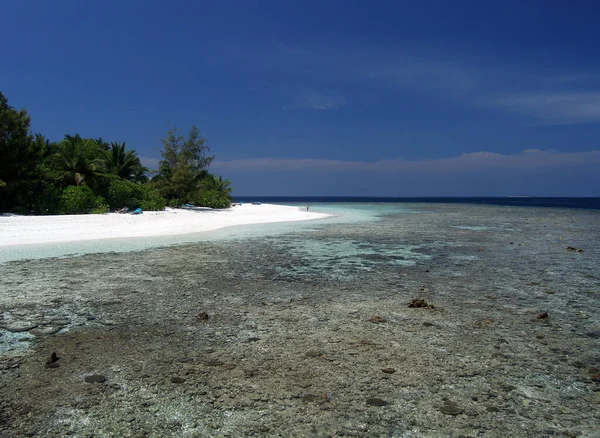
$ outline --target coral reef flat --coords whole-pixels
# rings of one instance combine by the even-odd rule
[[[312,228],[258,237],[196,243],[134,252],[91,254],[75,257],[14,261],[0,265],[0,436],[163,437],[317,436],[478,437],[600,437],[600,213],[596,211],[464,205],[419,204],[384,208],[376,221],[316,223]]]

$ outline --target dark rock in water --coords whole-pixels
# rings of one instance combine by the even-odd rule
[[[60,358],[58,356],[56,352],[52,352],[52,353],[49,359],[47,360],[46,365],[47,368],[57,368],[61,365],[57,363]]]
[[[409,308],[433,308],[433,306],[429,305],[426,300],[425,300],[421,298],[415,298],[410,301],[408,305]]]
[[[258,337],[249,337],[247,340],[247,342],[255,342],[260,341],[260,338]]]
[[[88,383],[102,383],[106,381],[106,377],[102,375],[97,374],[93,374],[95,375],[86,376],[84,380]]]
[[[374,406],[379,407],[386,406],[390,404],[388,401],[378,398],[369,398],[366,400],[366,404],[369,406]]]
[[[447,415],[451,415],[455,416],[458,415],[463,412],[463,409],[459,408],[457,404],[454,402],[450,400],[446,400],[443,406],[438,410],[443,413]]]
[[[389,374],[395,373],[397,371],[393,368],[389,367],[387,368],[383,368],[380,370],[384,373]]]
[[[247,369],[243,369],[243,373],[245,377],[253,377],[258,374],[259,370],[258,369],[254,369],[248,368]]]
[[[203,311],[198,314],[198,319],[201,321],[207,321],[209,318],[209,316],[207,312]]]
[[[494,320],[490,318],[484,318],[486,319],[481,319],[474,322],[473,325],[474,327],[483,328],[491,326],[493,323],[494,325]]]
[[[319,357],[323,355],[323,352],[319,350],[310,350],[305,353],[306,358],[307,357]]]
[[[436,324],[429,322],[423,322],[422,325],[426,327],[432,327]]]
[[[540,313],[536,315],[536,319],[546,319],[548,318],[548,314],[547,312],[544,312]]]
[[[302,401],[308,403],[316,402],[320,400],[320,397],[312,394],[307,394],[303,396],[302,397]]]
[[[582,248],[578,248],[570,246],[568,246],[567,249],[569,251],[576,252],[580,252],[580,253],[584,251]]]
[[[386,319],[378,315],[373,315],[366,321],[373,323],[381,323],[386,322]]]
[[[172,378],[171,376],[171,382],[176,384],[180,384],[185,382],[186,380],[185,378],[177,376],[173,376]]]
[[[513,385],[505,383],[500,383],[499,386],[500,389],[507,393],[513,391],[517,389],[517,387]]]

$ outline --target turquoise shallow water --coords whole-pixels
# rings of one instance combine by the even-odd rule
[[[289,222],[262,224],[244,225],[202,233],[170,236],[159,236],[124,239],[109,239],[90,241],[28,245],[22,245],[0,248],[0,263],[16,260],[61,257],[96,253],[137,251],[161,247],[199,242],[221,241],[235,239],[246,239],[255,237],[275,235],[292,231],[309,230],[323,223],[339,224],[344,223],[356,223],[375,220],[381,215],[393,211],[400,211],[401,207],[389,205],[363,204],[328,204],[318,203],[311,206],[312,211],[333,214],[330,218],[311,221]],[[306,206],[299,204],[284,204],[288,205],[296,205],[300,208]]]

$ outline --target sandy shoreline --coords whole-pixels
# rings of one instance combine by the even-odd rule
[[[199,209],[195,210],[175,209],[168,209],[158,212],[145,212],[140,215],[110,213],[101,215],[27,216],[0,216],[0,247],[19,245],[82,241],[106,239],[180,235],[216,230],[221,228],[238,225],[311,220],[323,218],[330,215],[304,211],[298,207],[267,204],[257,205],[248,204],[223,210]]]

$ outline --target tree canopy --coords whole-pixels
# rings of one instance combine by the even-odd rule
[[[36,178],[38,164],[43,159],[46,142],[44,137],[40,135],[33,135],[29,130],[31,121],[25,109],[17,110],[8,104],[6,97],[0,91],[0,211],[8,211],[27,201],[32,189],[31,180]]]
[[[153,178],[148,177],[149,170],[141,164],[141,160],[135,150],[126,148],[126,142],[114,141],[109,143],[102,138],[87,138],[77,134],[66,134],[62,140],[54,143],[40,134],[33,134],[30,128],[31,120],[25,109],[18,110],[9,105],[4,95],[0,91],[0,212],[34,213],[39,214],[100,213],[126,206],[132,208],[140,207],[146,210],[161,210],[167,204],[177,206],[184,202],[216,208],[230,207],[230,182],[209,173],[209,167],[214,159],[205,138],[200,133],[197,127],[193,126],[186,137],[175,127],[169,126],[165,137],[161,141],[161,158],[157,172]]]
[[[104,172],[115,175],[121,178],[141,182],[146,180],[145,174],[149,171],[146,167],[142,166],[139,158],[133,149],[126,152],[126,142],[111,142],[109,149],[102,151],[103,165]]]
[[[169,199],[178,199],[185,203],[191,202],[198,203],[200,199],[202,190],[202,181],[209,176],[208,168],[214,159],[214,156],[207,155],[210,150],[205,138],[201,136],[198,128],[194,125],[188,134],[187,139],[176,127],[168,125],[167,134],[161,141],[162,145],[161,158],[157,175],[153,180],[162,195]]]

